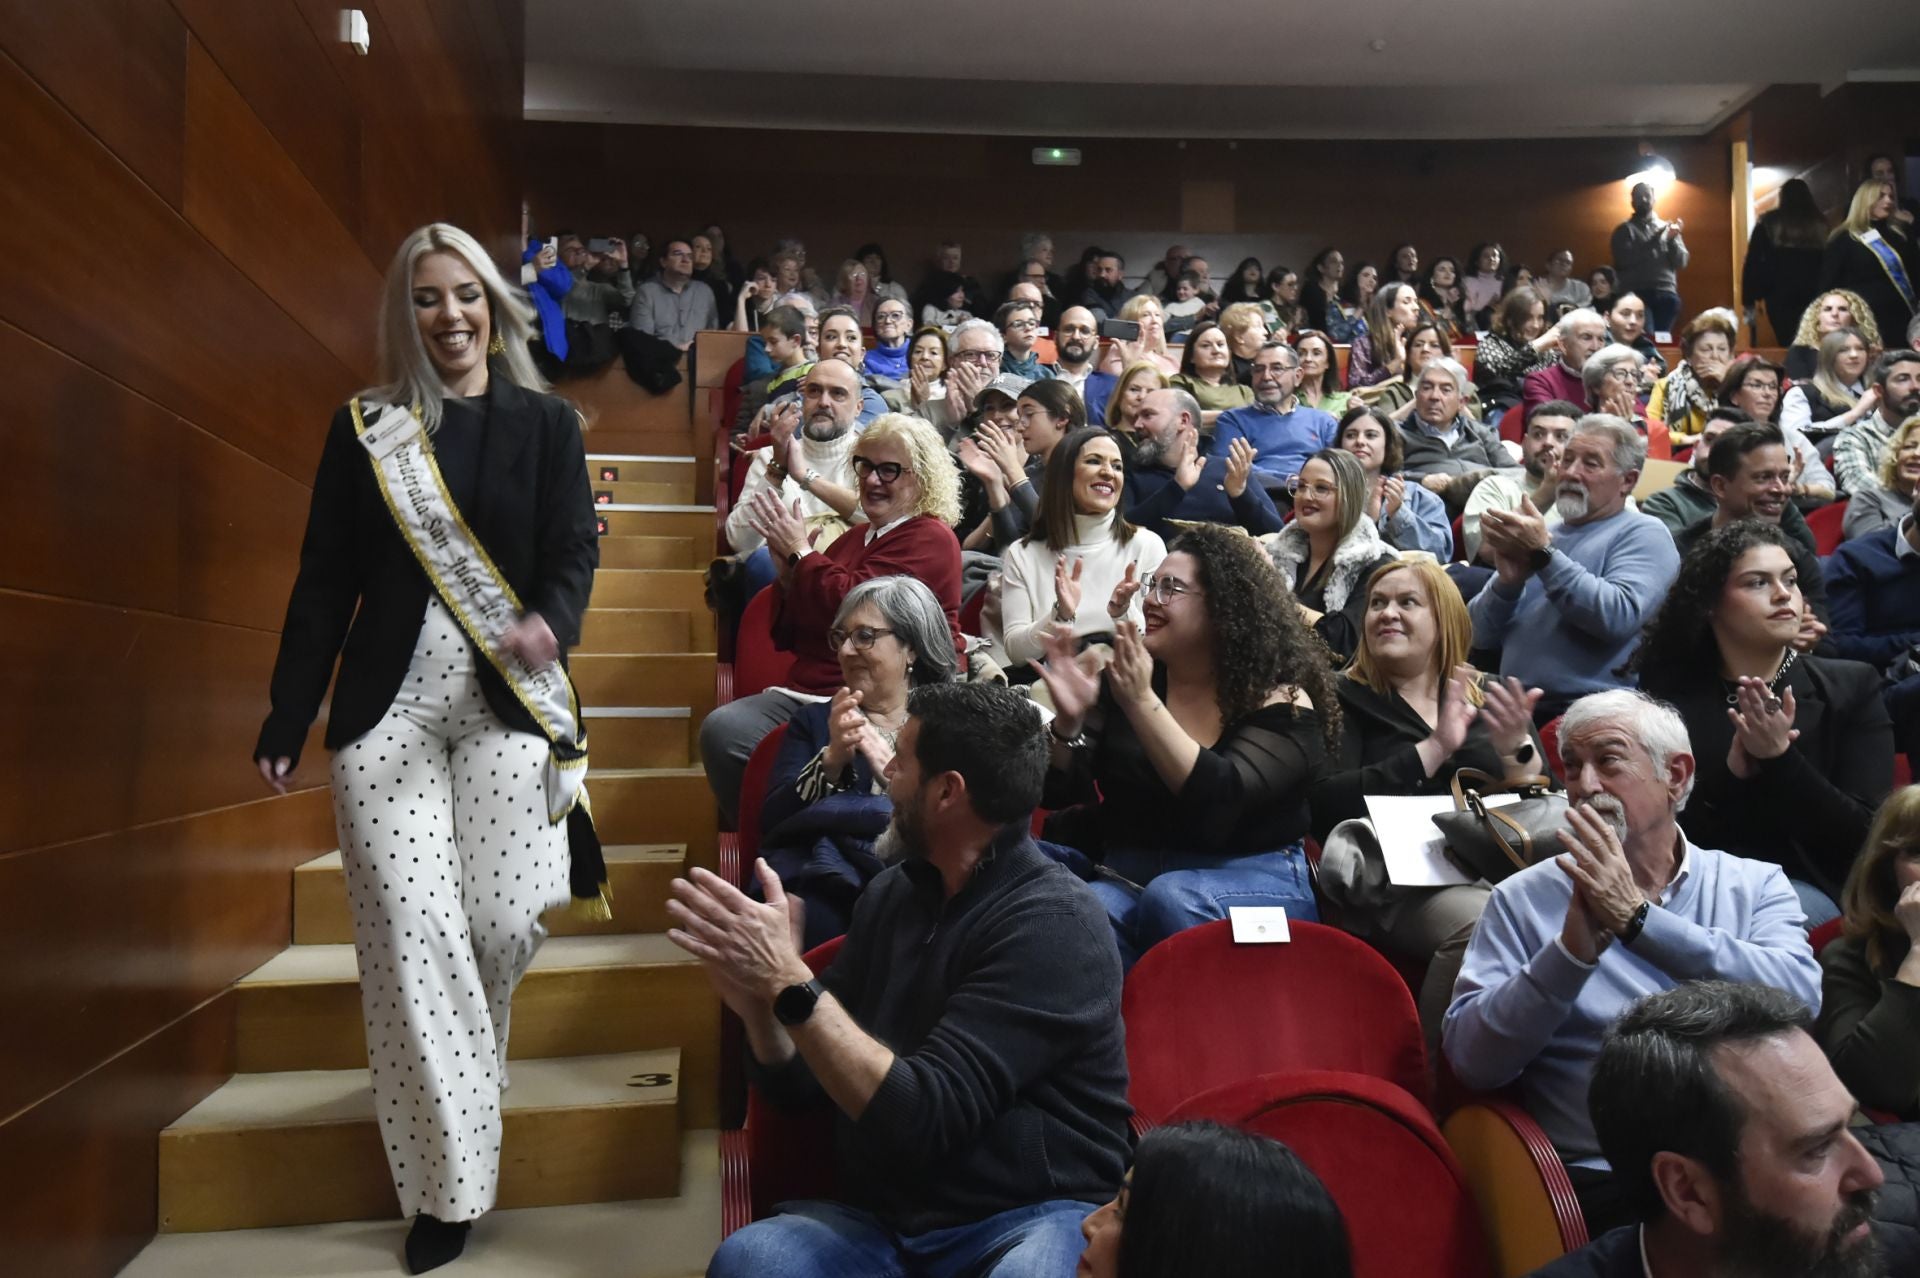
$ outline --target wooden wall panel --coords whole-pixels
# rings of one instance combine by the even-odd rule
[[[0,45],[164,200],[178,207],[181,190],[187,30],[174,9],[162,0],[95,0],[74,4],[49,4],[36,0],[0,0]]]
[[[74,254],[67,270],[0,272],[0,316],[304,482],[317,464],[321,435],[287,427],[328,414],[359,381],[278,306],[11,62],[0,63],[0,172],[34,175],[34,180],[0,182],[0,223],[18,243],[112,245],[110,254]]]
[[[246,804],[0,857],[0,900],[39,903],[37,910],[12,909],[0,941],[0,1005],[8,1009],[7,1036],[36,1050],[0,1056],[0,1114],[10,1114],[224,988],[287,946],[291,925],[291,867],[336,848],[329,792],[316,788],[282,800],[268,796],[255,777],[256,797]]]
[[[0,1168],[19,1171],[0,1200],[0,1239],[4,1239],[4,1272],[11,1278],[70,1278],[114,1274],[141,1249],[153,1231],[158,1184],[157,1114],[178,1115],[202,1100],[230,1076],[235,1053],[233,999],[224,991],[83,1077],[52,1099],[0,1127]]]
[[[287,310],[363,383],[378,381],[374,317],[380,301],[381,274],[359,250],[352,234],[262,123],[197,40],[189,47],[186,167],[182,210],[189,222]]]
[[[21,331],[0,321],[0,419],[18,424],[7,435],[7,464],[0,468],[0,512],[29,535],[0,537],[0,587],[107,603],[268,630],[278,629],[296,564],[303,525],[287,515],[305,508],[307,487]],[[285,424],[317,438],[326,429],[324,421]]]
[[[267,688],[278,644],[277,633],[0,590],[0,703],[9,709],[0,737],[0,771],[14,796],[0,812],[0,854],[256,799],[263,785],[248,760],[267,708]],[[311,737],[300,774],[311,784],[323,781],[324,755]]]

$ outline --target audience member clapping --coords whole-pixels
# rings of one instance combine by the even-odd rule
[[[1295,390],[1299,377],[1299,358],[1293,349],[1280,342],[1266,342],[1257,353],[1251,367],[1252,404],[1222,413],[1216,421],[1209,453],[1216,458],[1228,458],[1236,441],[1245,441],[1254,450],[1256,479],[1276,489],[1298,474],[1308,455],[1334,444],[1338,423],[1329,413],[1302,404]]]
[[[1904,349],[1885,352],[1874,364],[1872,375],[1876,411],[1860,418],[1840,431],[1833,448],[1833,474],[1842,489],[1850,494],[1871,488],[1897,428],[1908,418],[1920,412],[1920,352]]]
[[[1152,1129],[1139,1141],[1128,1177],[1113,1200],[1087,1217],[1081,1228],[1087,1243],[1077,1272],[1088,1278],[1274,1278],[1352,1278],[1351,1247],[1341,1211],[1316,1175],[1285,1145],[1264,1136],[1208,1122],[1186,1122]],[[1284,1262],[1276,1263],[1276,1245],[1284,1247]]]
[[[908,695],[914,687],[951,681],[956,675],[955,651],[941,606],[924,584],[906,576],[887,576],[866,580],[848,591],[827,638],[840,666],[842,685],[829,701],[810,702],[793,715],[773,766],[760,813],[763,855],[782,881],[788,895],[806,901],[803,945],[809,949],[845,932],[858,894],[883,868],[872,846],[891,818],[885,777],[907,714]]]
[[[908,346],[907,359],[907,385],[900,397],[903,402],[894,405],[896,410],[924,417],[929,416],[928,404],[946,395],[947,351],[947,336],[941,329],[923,326],[915,332]]]
[[[1056,381],[1038,381],[1021,391],[1013,407],[1013,430],[982,422],[955,446],[956,455],[970,477],[982,487],[990,515],[984,526],[969,534],[962,544],[969,549],[990,549],[996,554],[1029,532],[1040,503],[1039,482],[1047,462],[1063,438],[1086,425],[1083,406],[1070,387]]]
[[[1515,681],[1485,680],[1466,664],[1472,627],[1455,584],[1437,564],[1416,559],[1381,567],[1370,576],[1360,642],[1350,666],[1335,682],[1343,716],[1339,753],[1312,793],[1313,831],[1325,848],[1319,877],[1323,894],[1338,910],[1341,925],[1427,968],[1418,996],[1421,1021],[1435,1047],[1465,949],[1490,890],[1482,883],[1440,888],[1404,888],[1391,885],[1376,845],[1357,840],[1330,845],[1329,835],[1341,822],[1366,818],[1368,795],[1446,795],[1459,768],[1476,769],[1503,783],[1520,784],[1546,772],[1544,754],[1530,722],[1534,699]]]
[[[1672,709],[1635,691],[1617,690],[1582,698],[1561,722],[1559,745],[1571,802],[1562,855],[1550,855],[1496,885],[1467,950],[1443,1032],[1444,1050],[1456,1076],[1469,1088],[1485,1091],[1518,1083],[1522,1100],[1566,1162],[1590,1232],[1597,1235],[1627,1219],[1584,1102],[1604,1029],[1638,998],[1702,978],[1763,982],[1817,1007],[1820,978],[1796,897],[1780,867],[1695,845],[1676,823],[1692,788],[1695,766],[1684,723]]]
[[[1771,524],[1747,519],[1706,533],[1693,544],[1635,659],[1642,689],[1674,705],[1684,720],[1696,757],[1695,790],[1681,823],[1690,838],[1703,845],[1778,864],[1789,875],[1811,927],[1837,915],[1835,902],[1876,808],[1892,783],[1893,737],[1876,670],[1859,663],[1804,654],[1810,615],[1798,573],[1809,557]],[[1716,458],[1732,451],[1742,432],[1772,429],[1755,425],[1737,428],[1716,447]]]
[[[1139,525],[1171,537],[1174,521],[1233,524],[1256,536],[1281,530],[1282,518],[1264,484],[1253,481],[1254,448],[1243,438],[1232,443],[1225,457],[1206,457],[1200,435],[1201,409],[1192,396],[1176,386],[1149,392],[1135,413],[1136,442],[1128,479],[1128,519]]]
[[[767,410],[771,402],[798,385],[809,364],[808,318],[799,308],[787,305],[777,305],[763,315],[758,333],[770,371],[750,378],[742,384],[740,405],[732,428],[735,435],[750,435],[767,428]]]
[[[1896,527],[1912,509],[1916,494],[1920,489],[1920,416],[1907,418],[1895,432],[1882,459],[1876,482],[1850,497],[1843,519],[1843,537],[1849,540],[1886,528]]]
[[[1376,522],[1368,516],[1368,486],[1363,466],[1352,454],[1336,448],[1313,453],[1289,487],[1293,497],[1294,519],[1267,543],[1283,583],[1290,588],[1301,616],[1341,662],[1350,657],[1357,646],[1367,602],[1364,584],[1376,568],[1397,558],[1397,552],[1382,539]]]
[[[1000,366],[1005,344],[999,331],[989,320],[967,319],[954,328],[948,340],[947,363],[943,393],[937,397],[929,395],[919,409],[945,438],[954,438],[976,407],[976,398],[1001,374]]]
[[[1056,712],[1046,805],[1054,810],[1046,837],[1081,850],[1104,867],[1093,886],[1106,904],[1127,963],[1166,935],[1225,915],[1225,903],[1283,906],[1293,918],[1317,917],[1300,839],[1308,832],[1308,794],[1338,739],[1338,709],[1324,652],[1310,636],[1272,563],[1257,543],[1230,529],[1198,526],[1181,535],[1155,573],[1137,585],[1144,605],[1145,628],[1122,624],[1105,674],[1082,655],[1063,626],[1050,638],[1041,674]]]
[[[1671,537],[1657,520],[1626,507],[1644,458],[1645,442],[1631,425],[1616,417],[1589,414],[1578,422],[1561,455],[1555,496],[1561,525],[1552,529],[1530,498],[1513,511],[1487,510],[1481,517],[1482,544],[1495,563],[1496,575],[1470,602],[1477,648],[1501,650],[1500,672],[1546,691],[1537,713],[1548,718],[1585,693],[1621,686],[1620,668],[1629,659],[1642,628],[1669,589],[1680,562]]]
[[[1352,456],[1361,465],[1366,494],[1366,518],[1374,523],[1383,542],[1391,549],[1424,551],[1443,564],[1453,557],[1453,537],[1444,502],[1432,491],[1402,475],[1404,450],[1400,432],[1393,422],[1377,408],[1351,406],[1338,428],[1338,447]]]
[[[1648,413],[1665,424],[1674,448],[1694,443],[1714,405],[1737,342],[1737,325],[1732,311],[1715,307],[1694,317],[1679,334],[1680,360],[1654,387],[1648,405]]]
[[[1558,470],[1561,454],[1581,414],[1576,404],[1557,400],[1536,405],[1529,411],[1521,442],[1522,469],[1494,471],[1474,487],[1462,512],[1462,537],[1468,561],[1493,558],[1482,553],[1481,518],[1488,511],[1515,512],[1526,500],[1543,513],[1550,529],[1560,520],[1557,506]]]
[[[729,512],[725,526],[729,542],[736,552],[752,552],[766,543],[754,516],[759,494],[769,492],[783,507],[797,507],[819,549],[826,549],[847,529],[859,507],[858,484],[850,458],[859,437],[854,428],[861,405],[859,377],[843,359],[825,359],[813,365],[802,380],[799,396],[786,398],[768,417],[772,443],[749,454],[749,468],[738,501]]]
[[[1047,466],[1031,533],[1005,549],[999,627],[987,637],[995,641],[995,659],[1004,667],[1024,666],[1044,655],[1048,637],[1061,627],[1077,641],[1112,635],[1117,625],[1140,622],[1137,584],[1151,576],[1166,554],[1165,544],[1155,532],[1129,524],[1123,514],[1124,470],[1119,442],[1107,431],[1098,427],[1078,429],[1059,444]]]
[[[1920,816],[1920,787],[1906,786],[1892,793],[1881,807],[1847,881],[1842,899],[1845,921],[1842,934],[1821,952],[1824,997],[1816,1033],[1839,1077],[1864,1105],[1892,1112],[1904,1121],[1920,1120]]]
[[[1636,428],[1649,439],[1650,449],[1657,440],[1661,456],[1666,453],[1667,436],[1663,427],[1651,428],[1639,403],[1639,391],[1644,378],[1645,361],[1637,350],[1622,343],[1613,343],[1602,347],[1588,358],[1581,372],[1581,382],[1591,411],[1613,415],[1635,424]]]

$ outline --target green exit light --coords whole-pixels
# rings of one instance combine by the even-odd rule
[[[1050,147],[1033,148],[1031,155],[1032,161],[1035,165],[1050,166],[1078,166],[1081,161],[1081,151],[1076,148]]]

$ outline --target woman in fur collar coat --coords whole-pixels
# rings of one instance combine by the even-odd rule
[[[1312,455],[1289,485],[1293,495],[1293,519],[1284,530],[1265,539],[1270,553],[1285,582],[1291,587],[1304,619],[1343,664],[1356,650],[1366,604],[1364,585],[1375,568],[1396,558],[1398,553],[1384,541],[1366,513],[1366,478],[1359,461],[1340,449],[1324,449]]]

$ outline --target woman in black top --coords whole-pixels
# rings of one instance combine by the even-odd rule
[[[1871,179],[1856,189],[1846,221],[1832,232],[1825,250],[1818,286],[1823,290],[1849,289],[1863,298],[1873,315],[1879,334],[1888,344],[1902,342],[1915,310],[1915,291],[1920,289],[1920,253],[1913,241],[1913,216],[1899,207],[1893,183]]]
[[[589,830],[549,821],[550,741],[518,696],[526,670],[555,675],[578,637],[597,559],[594,513],[577,410],[545,393],[526,351],[531,311],[469,234],[437,223],[414,232],[401,246],[385,283],[379,350],[387,381],[336,414],[323,449],[271,687],[272,707],[253,754],[266,784],[285,793],[338,658],[338,674],[325,740],[362,980],[376,1109],[392,1116],[383,1132],[402,1212],[415,1220],[405,1250],[412,1273],[434,1268],[460,1254],[471,1222],[493,1205],[500,1147],[499,1095],[506,1082],[508,1000],[543,936],[540,914],[569,900],[569,849],[586,860]],[[511,591],[490,591],[518,614],[498,635],[499,653],[479,653],[468,631],[494,635],[498,622],[467,609],[463,592],[436,590],[397,521],[375,457],[423,453],[444,480],[445,497],[479,546]],[[385,406],[411,406],[425,443],[400,433],[392,455],[355,427],[407,420]],[[416,505],[434,501],[431,481],[406,499]]]
[[[1693,794],[1678,819],[1695,844],[1781,864],[1793,882],[1812,926],[1837,916],[1836,897],[1868,832],[1874,810],[1890,790],[1894,750],[1892,726],[1880,695],[1879,673],[1863,663],[1801,655],[1790,646],[1800,631],[1804,602],[1785,538],[1774,525],[1744,520],[1707,534],[1693,547],[1634,659],[1644,691],[1673,703],[1686,722],[1696,762]]]
[[[1456,585],[1437,563],[1421,558],[1376,569],[1367,585],[1365,623],[1353,663],[1336,682],[1343,727],[1339,750],[1328,774],[1313,787],[1313,834],[1323,845],[1340,822],[1368,818],[1367,795],[1446,795],[1459,768],[1477,769],[1503,784],[1522,782],[1547,772],[1542,749],[1532,729],[1532,708],[1541,695],[1512,680],[1483,679],[1466,664],[1472,640],[1472,625]],[[1322,885],[1341,925],[1416,962],[1429,963],[1418,1002],[1429,1044],[1435,1044],[1468,941],[1490,891],[1484,884],[1434,888],[1397,888],[1386,881],[1382,864],[1322,860]]]
[[[1303,619],[1332,651],[1338,665],[1355,652],[1366,604],[1364,585],[1375,568],[1397,558],[1397,552],[1381,536],[1377,525],[1366,517],[1368,484],[1364,468],[1351,454],[1335,447],[1314,453],[1291,482],[1294,520],[1268,540],[1269,552]]]
[[[1525,376],[1556,358],[1560,342],[1558,327],[1548,322],[1546,298],[1534,288],[1523,288],[1504,294],[1495,309],[1490,330],[1477,347],[1473,378],[1488,411],[1508,409],[1520,403]]]
[[[1261,548],[1235,529],[1206,525],[1184,532],[1146,583],[1123,582],[1108,609],[1121,612],[1137,589],[1144,592],[1144,630],[1124,623],[1103,679],[1093,651],[1078,657],[1064,628],[1052,637],[1041,673],[1055,706],[1052,764],[1044,804],[1057,810],[1045,827],[1048,839],[1081,849],[1103,867],[1093,887],[1107,905],[1126,963],[1172,932],[1223,917],[1232,905],[1283,906],[1290,917],[1314,919],[1317,912],[1300,841],[1308,829],[1308,794],[1339,734],[1331,674]]]
[[[1824,251],[1830,229],[1806,181],[1795,177],[1782,184],[1777,207],[1758,219],[1751,237],[1742,274],[1742,293],[1749,305],[1762,303],[1776,343],[1785,346],[1793,339],[1801,316],[1818,291]]]
[[[1339,293],[1345,270],[1345,260],[1339,249],[1329,246],[1316,253],[1304,274],[1299,297],[1305,316],[1299,327],[1318,329],[1329,329],[1342,319],[1338,312]]]

